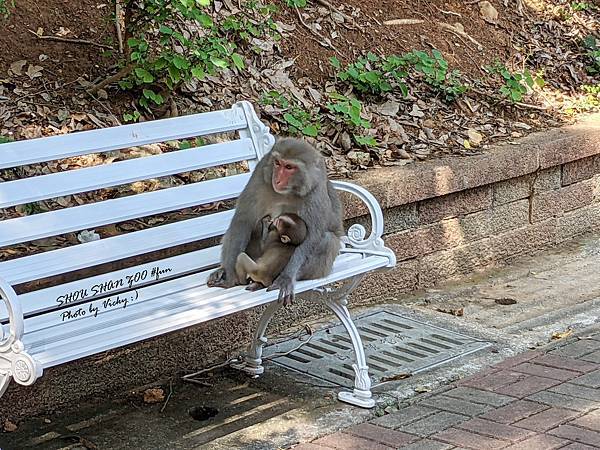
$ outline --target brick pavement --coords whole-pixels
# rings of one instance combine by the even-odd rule
[[[294,450],[388,450],[392,449],[423,450],[464,449],[485,450],[489,449],[544,450],[558,449],[581,450],[600,448],[600,332],[570,340],[548,351],[531,351],[514,357],[432,394],[406,408],[295,447]]]

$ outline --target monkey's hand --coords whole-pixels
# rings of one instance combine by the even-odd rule
[[[291,305],[295,297],[294,288],[294,280],[290,277],[282,273],[277,278],[267,289],[267,291],[271,291],[279,288],[278,302],[283,302],[284,307],[285,306]]]
[[[235,280],[227,280],[227,275],[225,269],[220,267],[210,274],[207,280],[207,287],[214,287],[229,288],[235,286]]]

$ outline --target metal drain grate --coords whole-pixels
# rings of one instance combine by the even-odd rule
[[[491,345],[491,343],[414,320],[386,311],[381,311],[356,319],[355,323],[363,340],[372,382],[376,384],[384,378],[404,373],[414,374],[426,370],[480,350]],[[352,366],[355,360],[351,341],[343,325],[317,331],[310,341],[297,350],[287,355],[273,358],[273,362],[342,386],[351,387],[354,381],[354,372]],[[265,356],[292,351],[302,343],[298,338],[265,347]]]

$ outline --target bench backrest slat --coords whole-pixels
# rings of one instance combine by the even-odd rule
[[[224,143],[214,144],[192,149],[176,151],[157,155],[116,162],[110,164],[90,167],[0,183],[0,209],[21,204],[104,188],[133,182],[141,180],[206,168],[222,164],[226,164],[256,158],[250,139],[241,139]]]
[[[204,170],[208,180],[133,194],[137,190],[120,188],[109,193],[110,199],[94,202],[84,195],[62,202],[47,202],[41,207],[50,207],[51,211],[0,220],[0,257],[17,253],[17,258],[0,262],[0,276],[13,286],[52,277],[53,286],[21,294],[22,308],[29,320],[35,320],[44,326],[44,316],[53,321],[59,311],[70,306],[57,300],[74,292],[107,282],[113,287],[92,295],[93,300],[111,295],[120,289],[113,281],[146,269],[145,277],[154,269],[168,264],[167,276],[174,279],[214,267],[219,261],[220,245],[195,252],[106,273],[107,267],[83,274],[75,281],[65,282],[61,275],[159,251],[225,234],[235,211],[204,210],[202,216],[191,218],[186,214],[177,213],[182,209],[235,198],[241,193],[258,161],[273,146],[274,138],[256,115],[250,102],[238,102],[230,109],[118,127],[16,142],[0,145],[0,169],[11,168],[81,156],[182,139],[207,136],[209,142],[217,143],[186,149],[175,150],[170,146],[162,146],[163,153],[123,154],[126,159],[83,168],[71,169],[70,162],[64,171],[40,175],[40,168],[33,168],[34,176],[0,183],[0,209],[123,185],[138,181]],[[86,243],[51,249],[37,254],[18,253],[31,246],[39,247],[45,244],[38,240],[159,214],[172,213],[167,224],[149,227],[142,223],[132,231]],[[156,280],[143,279],[125,287],[125,292],[140,289]],[[7,313],[0,300],[0,321],[6,321]],[[212,137],[206,135],[230,132],[236,133]],[[14,211],[7,211],[6,217],[14,217]],[[28,174],[33,171],[26,167],[22,172]]]
[[[11,260],[0,263],[0,273],[10,284],[15,285],[113,261],[119,260],[224,234],[235,211],[230,210],[160,226],[73,246]]]
[[[213,202],[225,200],[237,197],[248,181],[250,174],[241,174],[229,177],[222,178],[124,197],[28,216],[21,217],[0,222],[0,247],[92,228],[100,226],[153,215]]]
[[[109,128],[75,133],[3,144],[0,153],[0,169],[14,167],[87,154],[105,152],[135,146],[181,139],[203,135],[239,130],[247,127],[247,121],[241,108],[232,108],[227,110],[217,111]]]

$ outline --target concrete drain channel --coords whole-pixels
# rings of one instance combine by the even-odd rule
[[[373,385],[401,374],[414,374],[431,369],[448,362],[471,354],[491,345],[491,343],[473,338],[466,335],[404,317],[388,311],[378,311],[354,320],[364,344]],[[295,351],[306,339],[293,339],[265,347],[264,356],[283,354],[271,359],[274,363],[341,386],[353,387],[354,373],[352,366],[355,360],[351,341],[342,324],[315,332],[311,339]]]

